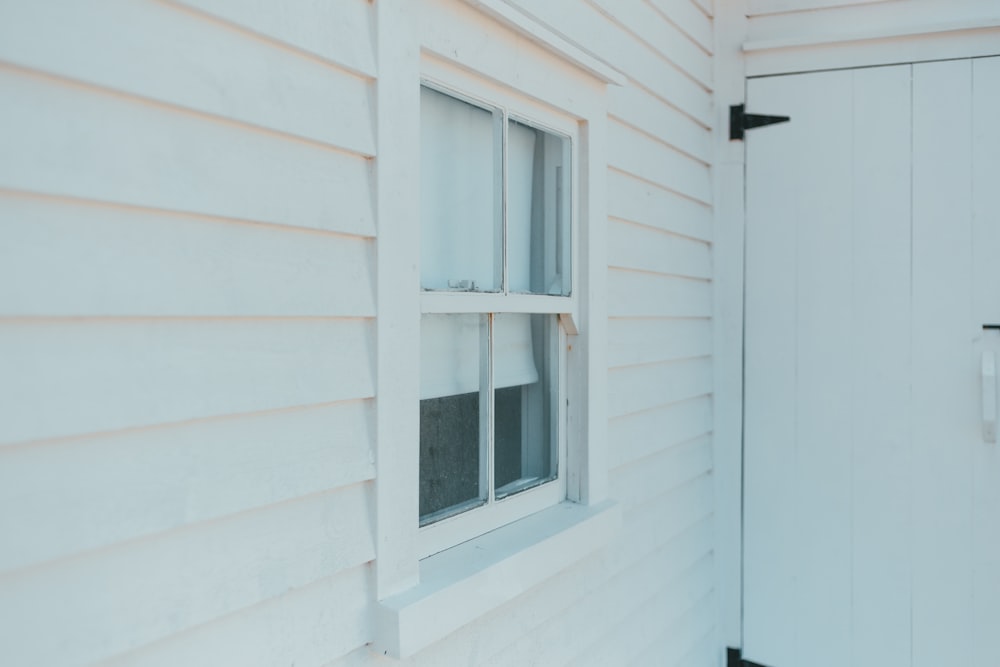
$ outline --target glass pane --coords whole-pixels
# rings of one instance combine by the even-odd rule
[[[507,208],[508,276],[510,292],[562,295],[570,294],[570,159],[570,140],[512,120],[508,123]]]
[[[495,316],[494,337],[496,389],[495,395],[494,442],[494,480],[496,496],[500,498],[554,479],[556,475],[558,368],[558,327],[555,315],[500,314]]]
[[[485,458],[480,455],[485,441],[482,425],[486,423],[486,393],[481,387],[485,380],[487,316],[472,315],[423,315],[421,327],[420,478],[419,502],[420,524],[424,525],[482,504],[485,497]]]
[[[495,148],[501,122],[498,114],[427,88],[421,88],[421,282],[423,289],[463,291],[496,291],[500,289],[502,270],[502,221],[498,196],[500,190],[499,157]]]

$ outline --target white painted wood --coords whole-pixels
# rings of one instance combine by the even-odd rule
[[[657,229],[613,219],[609,222],[609,266],[703,279],[711,279],[711,248],[707,243],[676,235],[663,232]]]
[[[666,187],[661,187],[635,178],[619,170],[609,169],[608,174],[608,214],[620,219],[656,227],[694,238],[708,241],[712,239],[712,211],[710,206],[682,196]]]
[[[498,21],[522,34],[549,51],[586,71],[606,83],[621,85],[625,83],[624,75],[579,46],[566,40],[549,26],[537,21],[534,17],[520,9],[511,0],[464,0]]]
[[[481,614],[515,598],[520,593],[554,575],[569,558],[580,559],[605,544],[621,520],[613,502],[591,507],[571,503],[563,503],[421,561],[420,585],[380,602],[377,614],[379,629],[374,650],[396,657],[406,657],[439,640]]]
[[[177,665],[235,664],[265,667],[286,662],[293,655],[296,665],[326,665],[331,658],[363,645],[372,632],[370,617],[372,588],[369,566],[363,565],[342,572],[245,610],[102,663],[108,667],[173,667]]]
[[[308,138],[369,156],[374,151],[367,81],[246,33],[229,29],[201,16],[163,3],[137,3],[126,0],[105,0],[87,5],[61,0],[52,4],[24,3],[5,8],[0,35],[0,60],[21,66],[225,118]]]
[[[615,119],[661,141],[677,150],[707,164],[711,161],[711,133],[703,126],[638,86],[609,87],[609,114]]]
[[[617,467],[653,454],[663,449],[710,433],[712,429],[711,397],[703,396],[612,419],[609,425],[609,437],[614,444],[610,453],[611,462]]]
[[[0,450],[0,528],[8,538],[0,557],[0,571],[4,572],[222,517],[374,478],[372,401],[352,401],[324,406],[189,423],[172,427],[133,430],[116,434]]]
[[[853,622],[851,660],[860,667],[909,665],[912,635],[910,626],[911,526],[920,520],[910,514],[911,468],[910,384],[912,355],[908,330],[911,312],[909,295],[911,270],[910,251],[911,212],[910,151],[910,66],[857,70],[853,75],[853,222],[852,296],[854,303],[852,343],[854,362],[852,397],[851,550]]]
[[[708,53],[714,53],[713,20],[699,9],[689,0],[645,0],[654,7],[670,22]]]
[[[706,317],[710,315],[711,305],[711,284],[707,281],[673,276],[612,269],[609,273],[608,279],[610,300],[608,313],[613,317]]]
[[[31,568],[4,578],[3,625],[0,634],[6,660],[23,665],[88,664],[151,643],[318,582],[343,569],[359,566],[373,557],[367,485],[358,484],[334,493],[315,495],[236,516],[221,522],[209,522],[69,559],[47,567]],[[39,641],[58,627],[60,642]]]
[[[378,3],[376,49],[381,72],[375,88],[378,100],[376,123],[379,141],[375,180],[378,217],[377,276],[379,315],[376,321],[377,453],[378,474],[375,490],[377,517],[375,531],[378,554],[375,567],[376,599],[382,599],[414,586],[420,577],[416,557],[419,497],[419,336],[420,332],[419,275],[419,177],[420,160],[419,151],[419,41],[413,25],[416,20],[413,3],[408,0],[391,0]]]
[[[663,488],[673,488],[678,487],[709,473],[711,469],[711,437],[704,435],[669,447],[665,442],[662,450],[641,459],[619,466],[614,473],[614,485],[621,492],[625,488],[631,489],[625,507],[630,509],[633,505],[645,502],[657,496]]]
[[[701,358],[609,370],[609,415],[615,417],[711,393],[711,369],[710,358]]]
[[[677,359],[710,355],[712,351],[711,333],[712,323],[708,318],[651,318],[647,319],[613,318],[609,321],[609,366],[613,367],[644,364]]]
[[[368,191],[368,163],[365,159],[307,143],[77,85],[0,66],[0,86],[9,92],[0,110],[0,150],[8,158],[0,162],[0,187],[111,202],[365,235],[373,233],[371,202],[356,193]]]
[[[646,2],[624,3],[607,0],[591,0],[592,4],[599,8],[606,15],[625,28],[675,68],[707,89],[711,90],[711,56],[690,40],[675,26]]]
[[[166,0],[179,6],[186,6],[252,32],[365,75],[371,76],[375,73],[371,3],[361,0],[338,0],[321,3],[284,2],[276,3],[265,0]]]
[[[973,288],[973,326],[987,322],[1000,324],[1000,299],[997,294],[1000,276],[996,258],[1000,252],[1000,192],[993,186],[1000,178],[1000,167],[995,159],[1000,152],[1000,129],[994,121],[994,111],[1000,103],[1000,57],[973,61],[972,84],[973,111],[972,126],[973,175],[972,188],[972,244],[974,273]],[[986,667],[994,660],[993,643],[994,629],[1000,625],[1000,572],[996,567],[1000,553],[1000,483],[1000,446],[984,444],[973,448],[973,542],[972,547],[974,640],[975,644],[972,663],[976,667]],[[983,332],[977,351],[991,352],[1000,359],[1000,331]]]
[[[0,443],[5,444],[233,414],[370,397],[374,394],[370,324],[363,320],[306,319],[298,320],[277,318],[269,320],[202,320],[174,319],[18,321],[0,323],[0,344],[6,352],[0,359],[0,404],[4,405],[6,418],[0,424]]]
[[[572,40],[584,44],[591,45],[597,55],[627,75],[631,85],[640,85],[701,123],[706,127],[710,126],[711,110],[710,94],[704,87],[674,68],[663,66],[663,61],[657,53],[641,42],[625,27],[612,23],[592,5],[578,0],[547,0],[543,3],[539,2],[530,3],[531,14],[550,25],[557,26]]]
[[[755,132],[748,138],[746,362],[746,503],[743,654],[747,659],[777,667],[803,663],[876,665],[991,664],[992,633],[1000,608],[996,601],[998,535],[995,447],[982,442],[981,355],[1000,349],[1000,342],[983,330],[976,306],[996,300],[995,260],[988,253],[992,231],[985,231],[986,252],[977,251],[977,220],[976,185],[995,178],[996,132],[984,131],[1000,71],[993,60],[964,60],[751,80],[748,102],[755,108],[793,116],[790,124]]]
[[[981,443],[978,406],[973,396],[978,367],[967,342],[974,329],[971,321],[972,268],[969,261],[972,238],[971,221],[971,61],[957,61],[913,66],[913,376],[912,401],[913,463],[912,622],[914,667],[924,667],[944,660],[964,664],[973,664],[974,636],[972,557],[973,511],[973,448]]]
[[[802,12],[789,12],[751,17],[743,49],[747,56],[746,66],[749,74],[769,74],[938,60],[998,54],[1000,15],[993,0],[956,0],[944,3],[933,0],[906,0],[905,3],[893,1],[854,4]]]
[[[367,239],[188,215],[171,214],[129,207],[84,203],[63,198],[25,196],[0,191],[0,240],[0,316],[221,316],[374,316],[373,243]]]
[[[690,198],[708,204],[711,200],[711,187],[708,166],[672,149],[633,129],[615,121],[609,121],[609,165],[679,193]]]
[[[762,14],[790,12],[794,12],[852,5],[861,5],[872,3],[894,1],[892,0],[747,0],[747,6],[751,16]]]

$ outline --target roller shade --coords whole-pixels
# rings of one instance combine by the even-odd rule
[[[464,314],[452,315],[428,314],[421,318],[421,399],[435,398],[477,392],[480,388],[481,347],[484,341],[483,333],[486,317],[478,314]],[[538,372],[535,365],[531,331],[531,316],[527,314],[499,314],[494,317],[494,386],[500,388],[532,384],[538,381]]]

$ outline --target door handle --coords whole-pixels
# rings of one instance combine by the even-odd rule
[[[982,383],[982,403],[983,437],[987,443],[997,443],[997,386],[996,357],[993,351],[983,351],[981,373]]]

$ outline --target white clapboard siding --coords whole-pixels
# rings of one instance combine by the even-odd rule
[[[711,250],[707,243],[633,223],[612,219],[609,224],[608,262],[609,266],[704,279],[712,277]]]
[[[663,489],[682,485],[708,473],[712,466],[711,438],[707,434],[668,447],[669,442],[659,451],[616,468],[612,476],[612,487],[618,491],[626,509],[656,497]],[[625,489],[632,489],[627,493],[623,493]]]
[[[237,26],[270,40],[276,41],[369,76],[375,73],[371,3],[364,0],[334,0],[330,2],[274,2],[270,0],[164,0],[173,4],[190,8],[217,18],[233,26]]]
[[[714,52],[714,37],[712,20],[690,0],[646,0],[689,38],[710,54]]]
[[[859,5],[876,2],[883,2],[887,0],[747,0],[747,12],[749,16],[763,14],[793,12],[837,7],[851,5]]]
[[[708,355],[712,353],[711,340],[711,321],[707,318],[611,318],[608,325],[608,362],[611,367],[635,365]]]
[[[714,17],[714,0],[690,0],[694,5],[708,17]]]
[[[315,140],[366,155],[375,153],[366,80],[244,32],[219,29],[218,25],[204,17],[164,3],[127,0],[103,0],[85,3],[60,0],[42,3],[14,3],[4,8],[0,25],[0,61],[80,81],[150,99]]]
[[[0,316],[374,316],[373,246],[370,239],[155,211],[42,196],[22,196],[0,191],[0,309]]]
[[[591,0],[601,11],[621,25],[626,26],[629,32],[664,59],[673,67],[702,86],[707,90],[711,89],[712,67],[711,56],[690,40],[672,23],[650,5],[644,2],[623,3],[612,0]]]
[[[632,659],[631,665],[646,665],[655,664],[659,661],[669,664],[690,665],[712,665],[717,663],[720,650],[715,636],[716,604],[716,596],[714,587],[681,615],[677,616],[664,627],[663,623],[656,624],[650,617],[641,617],[636,622],[645,624],[647,631],[647,639],[650,643]],[[669,641],[671,637],[684,638],[679,640]]]
[[[608,376],[609,403],[608,412],[611,418],[710,393],[711,389],[711,365],[709,356],[679,361],[611,369]]]
[[[640,180],[618,169],[608,169],[608,213],[612,217],[663,229],[702,240],[712,240],[712,209],[708,204],[685,197],[671,188],[669,177],[664,177],[668,185],[662,186]]]
[[[711,399],[708,395],[695,398],[612,419],[609,424],[609,457],[615,466],[627,464],[655,453],[667,447],[710,433],[712,429]]]
[[[371,635],[373,589],[369,564],[341,571],[335,575],[293,590],[265,602],[102,663],[102,667],[175,667],[179,665],[239,665],[243,667],[266,667],[293,662],[298,667],[321,667],[350,647],[361,646]],[[364,661],[355,664],[367,664],[371,655],[367,647],[363,647],[355,654],[363,656]]]
[[[626,570],[645,557],[666,547],[680,558],[691,548],[699,549],[702,554],[712,549],[714,528],[710,505],[712,491],[710,476],[703,475],[640,504],[630,507],[623,515],[622,539],[612,555],[616,570]],[[650,530],[650,525],[656,525],[657,530]]]
[[[711,202],[711,188],[708,165],[697,161],[642,133],[619,122],[613,120],[608,123],[609,151],[608,159],[611,166],[704,203]]]
[[[547,0],[543,2],[530,2],[519,0],[518,4],[525,7],[526,11],[555,28],[570,39],[584,45],[591,51],[622,72],[630,79],[629,85],[639,85],[707,127],[712,125],[711,95],[704,87],[675,68],[668,65],[658,53],[638,40],[630,29],[613,20],[584,0]]]
[[[369,190],[369,160],[313,143],[272,134],[220,120],[0,65],[0,89],[5,90],[5,102],[0,107],[0,154],[17,158],[0,160],[0,187],[303,227],[370,235],[374,229],[370,197],[357,195]]]
[[[658,643],[664,634],[675,638],[672,651],[658,657],[662,662],[668,657],[679,658],[687,644],[688,638],[701,636],[711,625],[711,597],[713,581],[711,554],[703,554],[696,565],[683,571],[673,580],[665,571],[660,580],[670,580],[670,586],[649,591],[646,598],[635,600],[629,614],[623,617],[613,612],[604,618],[622,644],[612,645],[602,642],[593,643],[581,642],[583,647],[572,660],[573,665],[600,667],[611,664],[658,664],[638,662],[638,658],[649,645]],[[677,563],[675,555],[671,553],[670,564]],[[703,610],[709,613],[691,613]]]
[[[5,547],[0,553],[0,573],[168,530],[354,484],[374,478],[371,401],[348,401],[324,406],[193,422],[173,427],[130,430],[114,434],[0,449],[0,530],[5,536]]]
[[[704,280],[633,271],[613,270],[609,273],[608,285],[609,299],[609,315],[613,317],[635,316],[652,317],[672,316],[677,317],[708,317],[711,313],[711,282]]]
[[[333,493],[317,494],[214,522],[202,523],[155,537],[122,544],[114,549],[81,556],[55,565],[30,569],[4,581],[4,616],[0,629],[0,641],[11,664],[40,665],[88,663],[162,639],[321,580],[338,571],[372,560],[375,548],[368,527],[370,523],[368,489],[359,483]],[[52,628],[59,628],[59,641],[39,642]]]
[[[127,320],[2,321],[0,328],[0,400],[7,416],[0,423],[0,444],[75,435],[230,414],[317,404],[373,396],[371,326],[365,319],[277,319],[261,320],[221,319],[200,320],[156,318]]]
[[[642,88],[632,85],[608,87],[609,113],[618,121],[630,126],[706,164],[711,161],[711,131]]]

